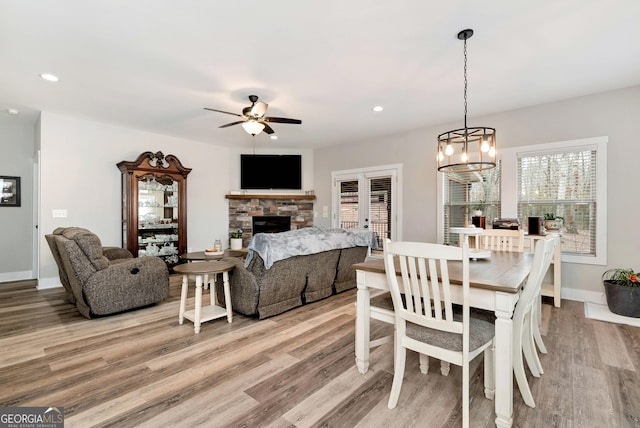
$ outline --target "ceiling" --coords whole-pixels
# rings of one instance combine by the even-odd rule
[[[525,2],[509,0],[464,1],[406,0],[243,1],[93,0],[68,0],[61,2],[35,0],[0,0],[0,115],[8,108],[20,109],[20,118],[34,118],[39,111],[50,111],[203,142],[234,147],[250,147],[253,139],[239,126],[220,129],[220,125],[234,121],[233,116],[203,110],[208,107],[239,113],[249,103],[247,96],[253,93],[269,104],[267,115],[302,119],[303,125],[272,124],[279,138],[275,143],[263,133],[256,137],[256,144],[286,148],[312,148],[349,143],[458,120],[463,123],[463,43],[455,37],[460,29],[473,28],[476,34],[468,41],[468,113],[470,125],[477,116],[640,84],[640,2],[636,0],[545,0]],[[61,80],[54,84],[38,78],[44,72],[56,74]],[[385,111],[373,113],[373,106],[382,105]]]

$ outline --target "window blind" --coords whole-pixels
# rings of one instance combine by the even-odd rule
[[[455,244],[459,242],[459,235],[450,233],[450,227],[463,227],[471,223],[473,211],[481,209],[489,224],[496,218],[501,216],[500,186],[501,182],[501,161],[498,160],[495,168],[477,172],[455,173],[457,172],[446,173],[443,182],[443,206],[444,210],[443,221],[445,243]]]
[[[518,217],[524,220],[531,216],[543,217],[547,214],[563,217],[562,241],[561,246],[563,253],[579,255],[596,255],[596,192],[597,186],[596,147],[575,147],[563,151],[528,153],[518,154],[517,169],[517,189]]]

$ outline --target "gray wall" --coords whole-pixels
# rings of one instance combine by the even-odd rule
[[[496,127],[498,148],[522,146],[601,136],[609,136],[607,189],[608,215],[608,266],[563,263],[562,288],[593,292],[603,292],[600,278],[603,271],[612,267],[630,267],[640,270],[640,223],[637,218],[640,207],[638,166],[640,157],[640,145],[636,133],[636,124],[640,123],[640,86],[515,110],[478,118],[470,117],[469,124]],[[315,188],[318,199],[317,208],[326,205],[331,206],[331,171],[398,163],[404,164],[403,204],[401,208],[403,227],[403,239],[436,242],[436,178],[435,159],[437,134],[460,125],[459,121],[396,135],[364,141],[346,146],[338,146],[317,150],[314,155]],[[318,225],[328,225],[330,219],[318,218]]]
[[[0,282],[12,280],[33,278],[32,268],[33,250],[32,228],[33,220],[33,172],[33,156],[35,144],[33,117],[27,117],[20,115],[10,115],[5,112],[0,115],[0,175],[21,177],[21,207],[0,207]]]

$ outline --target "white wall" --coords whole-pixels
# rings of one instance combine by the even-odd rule
[[[0,207],[0,282],[27,279],[33,278],[32,267],[32,259],[33,247],[32,240],[33,222],[32,218],[33,206],[32,186],[33,156],[35,140],[33,120],[19,115],[15,116],[4,113],[0,115],[0,175],[7,176],[16,176],[21,178],[21,207]]]
[[[227,236],[227,204],[224,194],[228,192],[229,160],[229,150],[218,146],[118,127],[112,125],[43,112],[41,120],[41,210],[40,241],[41,251],[40,274],[40,285],[45,287],[59,284],[56,265],[49,251],[44,236],[60,226],[77,226],[84,227],[96,233],[105,245],[121,246],[121,174],[115,164],[123,160],[135,160],[139,154],[145,151],[160,151],[177,156],[184,166],[192,169],[187,182],[187,232],[188,247],[199,249],[212,245],[215,239]],[[52,218],[52,209],[67,209],[68,218]]]
[[[39,241],[41,252],[39,287],[59,286],[57,268],[48,248],[44,235],[61,226],[77,226],[84,227],[96,233],[105,245],[121,246],[121,174],[115,164],[123,160],[134,160],[144,151],[162,151],[165,155],[172,154],[178,157],[184,166],[192,169],[187,181],[187,201],[188,247],[194,251],[213,246],[214,239],[221,239],[224,247],[228,246],[228,202],[225,196],[229,191],[239,188],[239,150],[226,148],[210,143],[197,142],[120,127],[108,124],[43,112],[40,125],[41,164],[40,237]],[[299,153],[303,154],[304,184],[313,187],[313,151],[287,151],[271,146],[262,153]],[[67,209],[68,218],[52,218],[53,209]]]
[[[640,157],[640,147],[636,133],[636,124],[640,122],[640,86],[505,112],[479,118],[469,117],[469,125],[496,127],[498,150],[502,147],[513,147],[601,136],[608,136],[608,266],[600,266],[563,263],[562,286],[569,295],[599,293],[603,291],[600,278],[603,271],[612,267],[630,267],[640,270],[640,222],[636,219],[640,208],[638,164]],[[318,150],[314,154],[314,168],[318,210],[323,205],[330,206],[331,184],[329,179],[331,171],[396,163],[404,163],[404,186],[402,215],[404,239],[436,242],[436,176],[435,159],[437,134],[461,125],[456,122],[362,142],[346,146],[336,146]],[[318,222],[327,225],[331,220],[320,218]]]

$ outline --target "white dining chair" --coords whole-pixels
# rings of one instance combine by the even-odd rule
[[[390,292],[386,292],[375,296],[370,299],[370,318],[390,324],[395,326],[395,315],[392,298]],[[393,340],[393,335],[389,335],[370,341],[370,349],[390,342]],[[427,374],[429,369],[429,359],[428,355],[420,354],[420,369],[422,374]],[[448,375],[450,370],[450,366],[447,362],[441,361],[441,371],[442,375]]]
[[[523,252],[524,246],[524,230],[522,229],[515,230],[503,229],[484,229],[480,235],[475,236],[475,245],[476,249],[506,251],[514,251]]]
[[[513,317],[513,343],[512,354],[515,376],[521,394],[526,405],[535,408],[535,403],[525,374],[523,359],[523,354],[533,376],[538,377],[543,373],[542,366],[535,348],[536,335],[540,337],[540,344],[542,340],[540,333],[538,321],[538,303],[540,299],[541,285],[553,257],[555,249],[558,244],[559,237],[537,241],[535,248],[532,266],[529,276],[517,302]]]
[[[406,351],[408,349],[462,366],[462,410],[464,427],[469,427],[469,362],[484,352],[485,390],[494,390],[494,325],[486,321],[470,317],[469,300],[469,266],[468,249],[436,244],[416,242],[396,242],[386,239],[384,243],[384,254],[385,268],[395,311],[394,374],[388,407],[392,409],[396,407],[399,397],[405,369]],[[452,296],[455,291],[449,282],[448,261],[460,262],[463,270],[462,293],[462,316],[454,316]],[[401,284],[398,278],[394,258],[398,261]],[[422,302],[432,302],[426,305]]]

